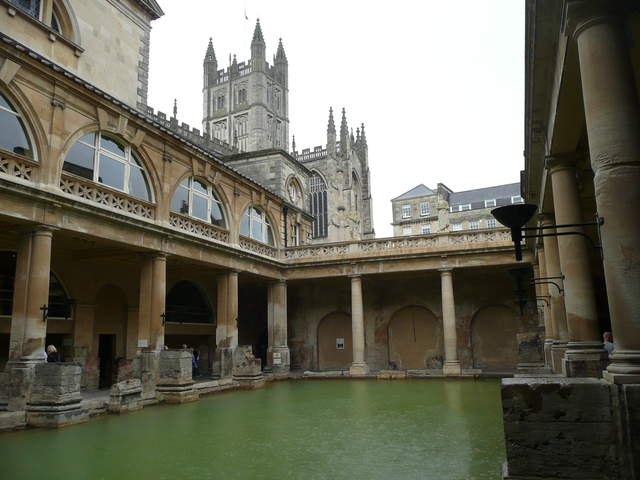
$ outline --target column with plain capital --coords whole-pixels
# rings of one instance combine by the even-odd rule
[[[287,285],[285,280],[279,280],[270,283],[268,289],[268,348],[267,357],[268,363],[275,375],[280,375],[288,373],[290,368],[290,355],[287,338]]]
[[[572,35],[577,44],[591,166],[594,173],[595,198],[598,213],[604,220],[601,230],[601,235],[604,269],[615,349],[605,375],[608,381],[620,383],[640,383],[640,211],[637,207],[640,203],[640,107],[629,50],[629,40],[623,20],[618,14],[622,2],[580,1],[567,1],[567,34]]]
[[[442,307],[445,355],[443,370],[444,375],[451,375],[456,376],[461,374],[461,369],[457,351],[457,331],[456,324],[455,303],[452,276],[452,269],[447,268],[440,269],[441,277],[441,285]]]
[[[351,301],[352,309],[351,313],[352,329],[353,355],[353,362],[350,368],[350,374],[353,376],[365,375],[369,373],[369,369],[368,365],[365,361],[365,339],[362,290],[362,280],[360,275],[351,275]]]
[[[547,277],[552,278],[547,285],[549,294],[549,308],[551,315],[552,330],[555,335],[552,347],[551,346],[552,366],[554,373],[562,373],[562,363],[567,345],[568,340],[568,336],[564,303],[564,298],[561,291],[563,284],[559,256],[558,245],[556,237],[552,236],[543,237],[546,266],[546,273]],[[548,227],[554,225],[551,215],[546,214],[541,214],[539,218],[540,225]],[[547,234],[556,232],[553,228],[549,228],[542,231]]]
[[[558,236],[557,240],[561,269],[564,276],[564,300],[568,334],[568,343],[563,362],[563,372],[567,377],[601,377],[608,360],[608,355],[604,349],[600,336],[595,294],[590,265],[590,253],[593,248],[588,239],[581,235],[572,234]],[[577,159],[573,157],[548,157],[546,164],[551,178],[554,203],[554,212],[557,225],[575,225],[583,222],[582,210],[580,200],[576,164]],[[576,232],[584,234],[584,226],[556,227],[558,233]]]

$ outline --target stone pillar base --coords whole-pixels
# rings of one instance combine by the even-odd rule
[[[158,395],[162,401],[169,403],[183,403],[198,400],[199,394],[193,388],[194,383],[192,377],[192,355],[191,351],[185,350],[162,350],[160,353],[159,370],[159,380],[156,388]]]
[[[621,385],[626,384],[640,384],[640,374],[628,374],[614,373],[606,370],[602,372],[603,378],[608,383]]]
[[[262,387],[265,383],[261,367],[261,360],[254,357],[252,350],[252,346],[248,345],[237,346],[233,354],[233,380],[238,382],[242,388],[246,388],[253,389]]]
[[[143,406],[142,401],[142,382],[138,379],[131,379],[120,382],[112,386],[110,393],[110,401],[108,407],[108,411],[112,413],[120,413],[142,409]]]
[[[552,358],[552,368],[554,373],[559,374],[563,374],[562,364],[567,346],[567,342],[562,342],[554,341],[551,354]]]
[[[576,343],[570,342],[567,347],[562,363],[562,370],[564,375],[568,377],[590,377],[601,378],[603,370],[605,370],[609,362],[608,353],[603,348],[601,342],[591,342],[587,344],[586,342]]]
[[[8,373],[6,392],[7,404],[6,409],[9,411],[25,411],[30,394],[34,379],[34,370],[37,363],[22,361],[9,361],[6,365],[6,369]]]
[[[218,373],[219,378],[232,378],[233,374],[233,360],[234,348],[227,347],[216,348],[215,361],[218,367]]]
[[[367,362],[362,362],[364,363],[354,363],[350,366],[349,371],[350,376],[354,376],[355,377],[360,376],[364,376],[368,375],[370,371]]]
[[[548,367],[541,363],[519,363],[517,366],[518,375],[527,375],[531,376],[538,375],[548,375],[552,373],[552,370]]]
[[[88,411],[82,408],[80,391],[81,377],[81,367],[72,363],[42,363],[35,366],[31,393],[26,410],[26,423],[31,426],[44,427],[59,427],[88,421]]]
[[[548,368],[553,369],[553,363],[552,352],[553,340],[551,339],[545,339],[544,345],[543,348],[545,364]]]
[[[443,367],[443,375],[448,376],[460,376],[462,372],[461,371],[461,367],[459,361],[445,361]]]
[[[272,347],[269,347],[267,354],[268,364],[275,377],[288,375],[290,368],[290,352],[288,346],[276,346]]]

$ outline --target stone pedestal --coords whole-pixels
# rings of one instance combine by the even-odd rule
[[[26,410],[26,421],[28,425],[40,427],[59,427],[83,422],[88,420],[88,412],[82,409],[80,389],[81,379],[81,367],[73,363],[40,363],[33,368],[33,384]]]
[[[36,363],[31,362],[13,361],[9,361],[6,366],[7,372],[7,411],[25,411],[34,380],[34,370]]]
[[[559,374],[563,374],[563,362],[565,354],[567,347],[567,342],[558,341],[554,341],[551,348],[552,366],[554,373]]]
[[[603,345],[601,341],[589,342],[582,341],[578,350],[571,350],[572,342],[568,343],[562,365],[562,371],[565,376],[570,377],[593,377],[600,378],[609,363],[608,353],[603,349]]]
[[[156,389],[161,400],[170,403],[183,403],[196,400],[200,397],[194,389],[194,383],[192,377],[192,352],[187,350],[164,350],[160,352],[159,369],[159,377]]]
[[[504,470],[504,478],[525,480],[544,479],[588,479],[592,480],[635,479],[632,472],[640,460],[640,447],[636,441],[640,431],[640,386],[624,386],[612,385],[602,380],[593,378],[516,378],[502,380],[502,399],[507,459]]]
[[[141,353],[141,372],[142,398],[144,403],[151,403],[156,401],[156,388],[158,380],[160,353],[155,351],[145,351]]]
[[[262,374],[261,360],[253,356],[251,345],[239,345],[233,353],[233,379],[239,382],[242,387],[249,388],[257,388],[264,385],[264,378]]]
[[[287,376],[290,370],[290,352],[289,348],[285,346],[283,347],[273,346],[275,347],[268,347],[267,356],[270,360],[270,366],[271,370],[276,377],[281,376]]]
[[[138,379],[130,379],[119,382],[112,386],[110,393],[110,399],[108,407],[109,412],[114,413],[120,413],[142,409],[143,405],[142,400],[142,382]]]

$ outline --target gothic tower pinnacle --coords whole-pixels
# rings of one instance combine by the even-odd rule
[[[251,58],[253,67],[253,71],[264,71],[266,60],[266,46],[261,28],[259,19],[258,18],[255,27],[251,44]]]
[[[211,36],[210,38],[203,63],[204,77],[204,87],[213,86],[215,83],[217,72],[217,62]]]
[[[329,117],[327,129],[327,151],[330,156],[335,155],[336,151],[336,131],[332,107],[330,107],[329,113]]]
[[[345,109],[343,107],[342,112],[342,116],[340,130],[340,153],[345,157],[348,153],[348,146],[349,134],[347,122]]]

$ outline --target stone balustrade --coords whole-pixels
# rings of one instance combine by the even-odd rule
[[[509,229],[500,229],[498,230],[477,230],[405,237],[396,237],[368,240],[303,246],[287,248],[283,252],[283,259],[311,261],[315,259],[325,259],[329,257],[356,256],[376,256],[380,255],[409,253],[413,251],[434,251],[459,250],[464,248],[507,247],[512,245]]]
[[[198,219],[173,212],[170,212],[169,224],[173,227],[197,236],[203,237],[209,240],[214,240],[226,243],[229,243],[229,231],[226,230],[207,222]]]
[[[28,181],[32,181],[34,171],[39,167],[38,163],[26,157],[11,154],[5,151],[0,151],[0,174]]]
[[[155,213],[156,209],[153,204],[130,196],[126,194],[105,186],[99,185],[94,182],[80,178],[76,176],[63,173],[60,182],[60,187],[63,192],[116,210],[151,220],[155,219]]]
[[[239,243],[241,249],[250,251],[250,252],[269,257],[276,258],[278,257],[278,249],[265,244],[261,242],[256,241],[244,236],[240,236]]]

